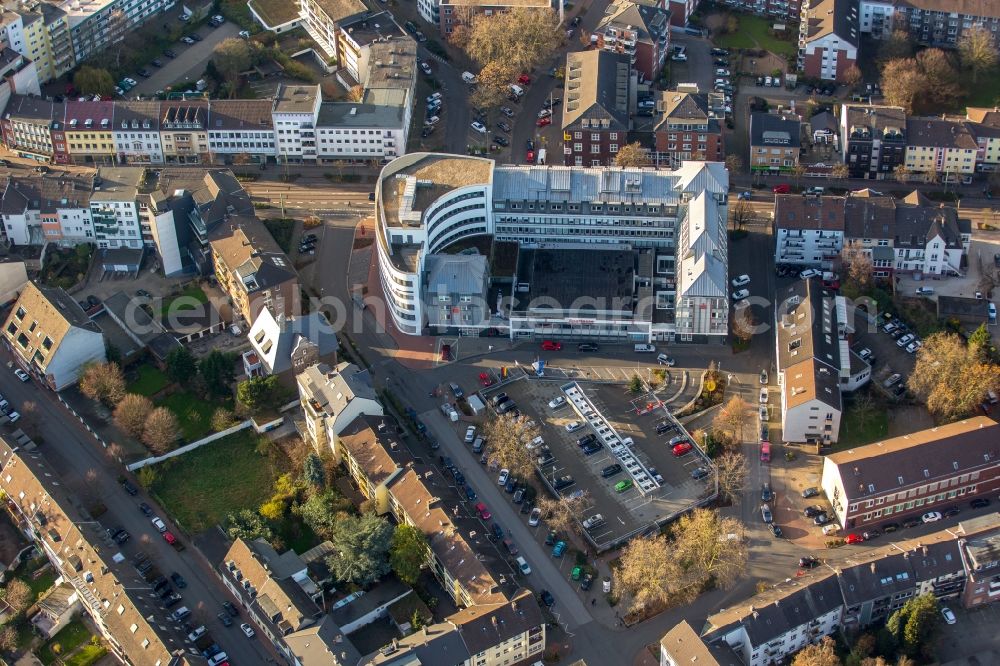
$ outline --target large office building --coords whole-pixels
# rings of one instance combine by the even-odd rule
[[[728,327],[726,232],[728,175],[721,162],[685,162],[677,170],[496,165],[493,160],[417,152],[387,164],[376,186],[377,252],[383,290],[392,321],[404,334],[449,333],[477,334],[489,328],[514,338],[551,337],[617,341],[681,340],[695,342],[723,341]],[[443,254],[456,241],[479,241],[506,250],[494,252],[492,266],[485,253]]]

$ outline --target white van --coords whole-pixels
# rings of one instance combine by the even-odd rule
[[[546,164],[546,148],[540,148],[537,153],[536,162],[537,164],[542,165]]]
[[[462,73],[461,77],[464,82],[468,84],[473,84],[477,82],[477,78],[473,73],[466,71]]]
[[[525,91],[519,85],[513,84],[509,84],[509,88],[512,94],[519,98],[523,96]]]
[[[656,347],[651,344],[646,344],[634,344],[634,353],[656,353]]]

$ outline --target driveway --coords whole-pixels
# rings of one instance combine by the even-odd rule
[[[138,502],[145,501],[166,521],[171,531],[180,535],[164,512],[142,491],[135,497],[129,497],[117,482],[121,467],[110,461],[99,445],[59,403],[54,393],[39,387],[36,382],[20,383],[9,370],[0,372],[0,391],[16,407],[30,400],[37,405],[39,429],[43,438],[43,453],[61,482],[79,496],[84,504],[102,503],[108,510],[98,517],[99,526],[93,527],[101,532],[108,527],[123,527],[133,536],[119,551],[129,560],[143,550],[165,576],[177,571],[186,579],[187,587],[178,591],[183,597],[182,604],[193,610],[192,624],[203,624],[236,664],[263,664],[273,656],[264,646],[267,641],[246,639],[236,627],[225,628],[216,617],[223,601],[232,599],[205,559],[192,548],[179,553],[166,544],[149,520],[138,510]],[[133,598],[141,612],[151,621],[173,630],[168,643],[171,647],[187,647],[181,626],[167,620],[168,612],[146,582],[140,578],[128,561],[113,567],[122,584],[135,592]],[[9,360],[9,354],[3,353],[4,360]]]
[[[189,80],[192,88],[194,84],[201,76],[216,44],[227,38],[237,36],[241,28],[235,23],[228,21],[214,30],[210,25],[204,25],[197,31],[204,39],[190,46],[180,41],[170,48],[178,55],[172,61],[164,57],[160,57],[164,64],[161,69],[148,68],[152,73],[152,77],[142,80],[134,73],[130,75],[138,81],[138,85],[128,92],[129,97],[154,95],[158,90],[164,90],[178,81]]]

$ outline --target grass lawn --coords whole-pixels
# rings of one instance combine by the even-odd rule
[[[84,646],[64,661],[69,666],[89,666],[95,663],[105,655],[109,651],[101,645],[93,645],[89,644]]]
[[[142,395],[150,397],[162,390],[169,384],[169,380],[164,373],[154,366],[148,364],[139,366],[137,374],[137,378],[128,385],[128,392]]]
[[[795,53],[797,48],[794,42],[779,39],[770,33],[770,27],[773,22],[761,17],[740,14],[736,15],[740,26],[736,32],[718,37],[714,41],[720,47],[733,49],[740,48],[748,49],[753,48],[762,48],[780,55],[790,55]]]
[[[54,569],[50,568],[36,579],[32,580],[30,574],[23,577],[24,582],[32,589],[36,599],[42,594],[48,590],[53,586],[56,577]]]
[[[234,434],[154,467],[157,477],[152,487],[153,493],[181,526],[191,533],[201,532],[224,520],[227,514],[246,508],[255,509],[270,497],[277,472],[266,457],[262,457],[256,451],[258,436],[251,428]]]
[[[57,655],[51,648],[56,644],[60,645],[59,655],[66,655],[79,646],[87,642],[92,635],[85,625],[78,620],[74,620],[65,627],[52,639],[40,648],[37,655],[41,662],[47,666],[56,660]]]
[[[841,451],[869,444],[884,439],[888,433],[888,411],[882,407],[874,409],[863,423],[859,419],[859,413],[849,401],[841,421],[839,440],[831,452]]]
[[[180,294],[164,299],[161,308],[161,316],[169,312],[180,312],[194,309],[200,304],[204,304],[208,302],[208,297],[197,283],[193,282],[187,285]]]
[[[198,440],[211,432],[211,417],[219,405],[215,403],[200,398],[192,393],[181,391],[172,394],[158,401],[158,406],[163,406],[173,411],[179,421],[183,437],[189,442]]]
[[[966,105],[972,107],[992,107],[1000,101],[1000,77],[995,73],[980,75],[978,82],[973,83],[971,75],[967,74],[963,77],[963,84],[962,88],[967,94]]]

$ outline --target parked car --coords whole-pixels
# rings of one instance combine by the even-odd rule
[[[563,555],[567,547],[566,542],[564,541],[559,541],[554,545],[552,552],[552,557],[559,558]]]
[[[924,523],[936,522],[942,519],[942,513],[935,511],[924,513],[921,519]]]
[[[572,421],[564,426],[565,430],[570,433],[575,432],[583,428],[585,424],[579,421]]]
[[[533,527],[539,525],[541,517],[541,508],[536,507],[531,510],[531,513],[528,521],[528,525]]]
[[[885,380],[884,380],[882,384],[884,388],[890,388],[901,381],[902,377],[899,373],[894,373],[889,377]]]
[[[735,303],[735,301],[740,301],[749,297],[750,293],[748,289],[741,289],[732,293],[732,299]]]
[[[766,482],[761,485],[761,501],[765,503],[773,501],[774,494],[770,486],[770,483]]]
[[[818,558],[810,556],[804,556],[799,559],[799,564],[797,565],[801,568],[810,569],[820,565],[820,561]]]
[[[560,351],[562,348],[562,344],[557,341],[548,340],[544,340],[541,344],[542,350],[547,351]]]
[[[820,494],[817,488],[813,487],[805,488],[801,493],[802,498],[810,498],[816,496]]]
[[[601,471],[602,478],[609,478],[618,474],[622,471],[622,466],[617,463],[604,467]]]
[[[957,620],[956,616],[950,609],[946,607],[941,607],[941,613],[944,619],[947,624],[952,625],[956,624]]]
[[[761,507],[762,518],[765,523],[769,523],[773,522],[773,516],[769,505],[764,503]]]
[[[789,184],[780,184],[772,187],[772,192],[776,194],[785,194],[790,193],[791,189]]]
[[[990,501],[985,498],[978,498],[973,500],[972,500],[970,504],[972,508],[984,508],[990,505]]]
[[[691,443],[686,441],[677,444],[672,447],[672,451],[673,455],[678,457],[683,455],[691,451],[693,447]]]
[[[733,288],[737,288],[744,287],[750,283],[750,279],[749,275],[744,274],[732,279],[731,283]]]

